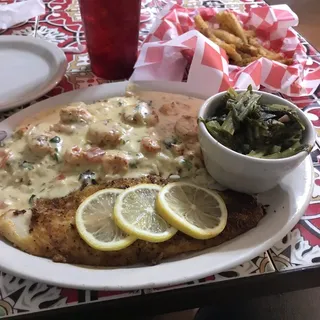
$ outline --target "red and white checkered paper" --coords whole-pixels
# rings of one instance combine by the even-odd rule
[[[211,8],[187,9],[175,3],[169,3],[162,11],[152,27],[151,32],[142,46],[131,80],[156,80],[183,81],[187,68],[188,72],[187,82],[196,87],[200,86],[204,90],[214,93],[225,90],[230,87],[245,89],[250,84],[256,89],[262,86],[272,91],[277,91],[292,97],[310,95],[320,84],[320,66],[313,70],[308,67],[309,62],[304,48],[300,43],[298,38],[291,28],[298,24],[298,16],[286,5],[254,7],[248,7],[246,12],[234,12],[242,23],[245,28],[255,28],[258,37],[266,48],[270,48],[278,52],[282,52],[286,57],[294,59],[294,65],[288,66],[265,58],[261,58],[244,67],[229,65],[225,51],[204,36],[195,29],[193,17],[199,12],[206,21],[214,22],[216,13],[221,9]]]

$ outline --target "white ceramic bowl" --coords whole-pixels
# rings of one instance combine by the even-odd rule
[[[203,153],[205,165],[209,173],[218,183],[230,189],[241,192],[252,194],[264,192],[274,187],[289,173],[293,170],[308,156],[308,152],[304,151],[290,157],[278,159],[261,159],[247,156],[234,151],[224,146],[211,136],[203,123],[199,123],[199,139]],[[306,128],[303,142],[313,146],[315,142],[315,130],[311,122],[299,108],[290,102],[275,95],[258,91],[252,91],[262,95],[260,102],[270,104],[280,104],[285,105],[297,111],[298,114]],[[207,99],[200,109],[198,116],[205,119],[215,114],[215,110],[219,107],[226,92],[221,92]],[[239,93],[247,90],[235,90]]]

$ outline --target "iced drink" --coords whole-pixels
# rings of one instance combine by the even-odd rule
[[[129,78],[133,71],[133,67],[136,61],[137,55],[141,2],[141,0],[79,0],[80,9],[86,37],[88,51],[91,63],[92,70],[96,76],[109,80],[116,80]]]

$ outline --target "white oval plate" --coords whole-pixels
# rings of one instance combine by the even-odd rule
[[[0,36],[0,111],[7,110],[22,105],[42,96],[56,86],[60,81],[65,73],[67,66],[67,61],[63,51],[54,44],[47,41],[29,36]]]
[[[67,264],[55,263],[47,259],[32,256],[14,248],[11,244],[0,239],[0,270],[22,277],[62,287],[101,290],[125,290],[168,286],[204,277],[232,268],[257,256],[268,249],[287,234],[297,223],[309,204],[313,187],[313,166],[309,156],[298,168],[283,180],[281,184],[274,189],[259,196],[260,202],[270,205],[267,210],[267,214],[260,222],[257,227],[238,237],[222,245],[199,252],[168,260],[154,266],[132,266],[116,268],[96,268]],[[28,108],[23,110],[0,123],[0,129],[10,133],[25,117],[29,117],[38,112],[59,105],[77,101],[90,102],[112,96],[124,94],[127,82],[100,85],[66,93],[35,104]],[[196,91],[185,83],[171,82],[139,82],[140,86],[146,90],[178,93],[204,99],[208,98],[208,93]]]

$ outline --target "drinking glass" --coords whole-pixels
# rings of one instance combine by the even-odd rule
[[[93,73],[97,76],[109,80],[116,80],[129,78],[133,71],[133,67],[137,58],[137,54],[139,31],[141,0],[79,0],[80,9],[87,43],[87,47]]]

